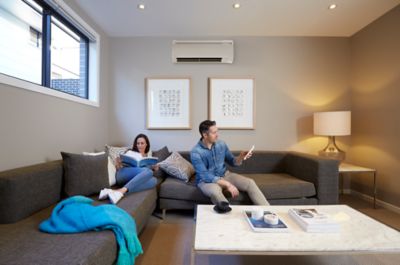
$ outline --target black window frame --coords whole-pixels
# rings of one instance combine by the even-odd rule
[[[21,0],[28,5],[37,12],[42,15],[42,80],[41,85],[46,87],[52,89],[71,95],[75,96],[80,98],[89,99],[89,42],[90,42],[89,38],[71,23],[61,15],[49,5],[42,0],[32,0],[42,8],[42,10],[38,10],[35,6],[31,4],[27,1]],[[51,19],[52,15],[54,17],[66,26],[70,30],[78,36],[83,40],[85,44],[86,54],[86,68],[85,85],[86,97],[82,97],[78,95],[70,93],[65,92],[61,90],[55,89],[51,87],[51,52],[50,48],[51,42]]]

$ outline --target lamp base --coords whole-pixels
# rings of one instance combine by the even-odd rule
[[[335,141],[335,136],[329,136],[329,141],[326,147],[318,153],[321,156],[330,158],[342,161],[345,159],[345,152],[338,148]]]

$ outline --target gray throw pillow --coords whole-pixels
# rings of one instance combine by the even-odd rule
[[[162,162],[163,161],[170,156],[171,153],[169,151],[167,146],[164,146],[164,147],[156,151],[153,151],[152,154],[153,157],[157,157],[158,158],[158,162]],[[153,175],[158,178],[164,179],[166,177],[166,173],[162,170],[160,169],[158,170],[153,172]]]
[[[108,165],[108,159],[107,154],[92,156],[62,152],[61,153],[63,159],[64,177],[64,192],[68,197],[78,195],[89,196],[93,194],[98,193],[101,189],[109,187],[108,170],[107,163]]]
[[[171,155],[171,153],[169,151],[167,146],[164,146],[164,147],[156,151],[153,151],[152,154],[153,157],[157,157],[158,158],[158,162],[162,162],[163,161]]]
[[[159,163],[160,168],[164,171],[171,176],[184,181],[188,182],[193,175],[194,175],[195,171],[192,165],[192,164],[182,157],[179,153],[175,152],[173,152],[168,158],[163,161]]]

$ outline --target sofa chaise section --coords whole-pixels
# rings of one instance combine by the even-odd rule
[[[1,211],[0,218],[0,263],[12,265],[35,264],[47,265],[60,264],[113,264],[117,257],[117,245],[114,234],[110,231],[89,232],[74,234],[49,234],[40,232],[38,228],[40,223],[49,217],[53,208],[61,198],[63,170],[61,160],[32,166],[0,172],[0,207]],[[126,195],[117,205],[134,217],[138,233],[142,231],[156,206],[157,200],[157,189],[152,189]],[[109,201],[94,201],[95,206]],[[91,198],[96,199],[97,195]]]

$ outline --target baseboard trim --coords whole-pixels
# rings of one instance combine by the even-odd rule
[[[343,192],[345,194],[350,194],[355,196],[368,202],[373,203],[373,197],[357,191],[349,189],[344,189]],[[400,214],[400,207],[397,206],[378,199],[376,201],[376,205],[384,208],[393,212]]]
[[[342,190],[343,194],[351,194],[352,192],[352,190],[350,189],[344,189]]]

